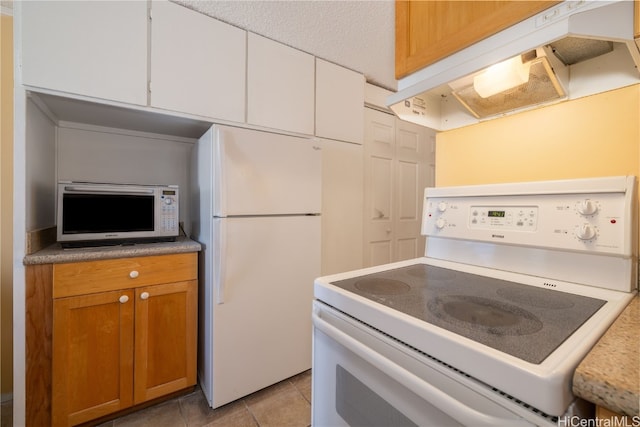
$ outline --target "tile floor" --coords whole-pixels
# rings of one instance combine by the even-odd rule
[[[201,390],[197,388],[194,392],[101,424],[100,427],[228,427],[308,427],[311,423],[311,370],[300,374],[214,410],[209,407]]]

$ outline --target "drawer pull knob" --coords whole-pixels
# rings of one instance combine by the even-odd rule
[[[121,297],[120,295],[119,302],[124,304],[124,303],[128,302],[129,298],[127,295],[122,295]]]
[[[144,300],[148,299],[150,295],[149,294],[148,292],[142,292],[140,296],[141,299]]]
[[[139,272],[135,270],[134,270],[129,273],[130,278],[134,279],[138,277],[139,276]]]

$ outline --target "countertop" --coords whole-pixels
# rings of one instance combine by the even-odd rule
[[[573,380],[573,391],[576,395],[616,413],[629,416],[636,416],[640,414],[640,296],[636,296],[583,360],[576,370]]]
[[[67,249],[63,249],[58,242],[30,255],[25,256],[22,262],[26,265],[49,264],[76,262],[106,259],[110,259],[156,255],[182,253],[191,252],[197,252],[202,249],[201,244],[184,236],[178,236],[175,242],[149,243],[140,243],[131,245],[109,246]]]

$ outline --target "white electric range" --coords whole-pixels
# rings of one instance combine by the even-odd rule
[[[425,189],[422,233],[428,237],[424,257],[320,278],[315,281],[312,420],[315,427],[347,425],[387,426],[516,425],[555,425],[571,416],[589,416],[590,405],[575,399],[571,391],[572,376],[577,365],[635,295],[637,284],[637,233],[635,177],[608,177],[602,178]]]

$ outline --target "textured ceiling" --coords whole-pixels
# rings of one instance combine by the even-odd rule
[[[202,0],[172,0],[177,3],[228,23],[277,41],[364,74],[368,82],[395,91],[397,86],[394,74],[394,0],[338,0],[328,1],[322,0],[256,1],[238,0],[234,1]]]

